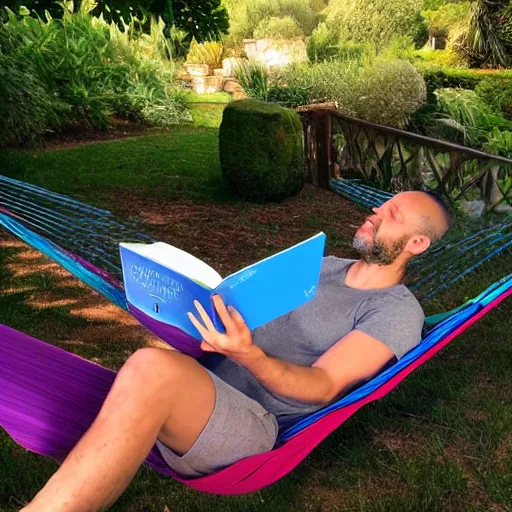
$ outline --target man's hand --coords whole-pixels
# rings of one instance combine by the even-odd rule
[[[197,329],[203,338],[201,345],[202,350],[209,352],[215,352],[220,353],[237,362],[243,365],[245,361],[258,351],[258,347],[253,344],[252,335],[248,327],[240,314],[231,306],[226,307],[219,294],[212,297],[214,305],[226,329],[226,334],[219,333],[214,326],[205,310],[197,300],[194,303],[204,324],[204,326],[190,311],[188,314],[190,320]]]

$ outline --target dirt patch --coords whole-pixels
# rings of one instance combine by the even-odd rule
[[[50,343],[56,343],[73,352],[79,352],[78,347],[86,345],[106,345],[105,356],[109,354],[109,348],[118,345],[127,346],[126,357],[137,347],[148,346],[163,347],[167,346],[143,327],[127,312],[111,303],[99,293],[95,292],[57,264],[52,262],[43,255],[2,232],[0,238],[0,246],[17,249],[16,253],[5,257],[5,268],[11,272],[10,281],[2,293],[12,294],[13,299],[34,310],[49,310],[48,320],[38,324],[35,335]],[[87,327],[76,327],[64,316],[50,314],[53,308],[65,309],[70,317],[76,317],[87,320]],[[45,275],[44,279],[28,286],[22,281],[28,276]]]
[[[404,459],[419,457],[423,456],[426,452],[425,438],[420,436],[396,431],[387,431],[375,432],[375,436],[372,443],[374,447],[383,447]]]
[[[130,138],[148,134],[162,132],[161,128],[146,126],[145,125],[122,119],[113,119],[110,128],[104,131],[94,130],[87,130],[81,129],[46,137],[41,143],[41,149],[46,150],[56,150],[67,149],[99,142],[108,142]],[[28,148],[25,150],[33,150]]]
[[[302,493],[303,497],[301,502],[306,507],[312,510],[325,512],[344,511],[342,512],[363,510],[364,504],[367,500],[371,499],[376,501],[380,498],[391,497],[406,492],[405,483],[401,477],[397,472],[390,471],[385,478],[376,477],[368,473],[361,474],[361,477],[357,485],[350,489],[330,488],[314,483],[305,487]]]
[[[114,195],[110,198],[114,205],[114,213],[120,217],[138,219],[149,234],[158,240],[170,243],[200,258],[217,269],[222,274],[228,274],[271,254],[288,247],[323,230],[327,235],[327,252],[336,256],[355,257],[355,253],[351,247],[351,241],[357,228],[363,222],[365,211],[329,191],[307,186],[301,195],[279,204],[245,204],[239,205],[200,203],[184,200],[171,201],[151,200],[135,195],[124,197],[122,203]]]
[[[506,433],[504,438],[499,444],[494,453],[494,457],[499,471],[504,473],[512,469],[512,433]]]

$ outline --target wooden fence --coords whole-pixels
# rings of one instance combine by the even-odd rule
[[[430,189],[442,194],[451,204],[463,199],[470,200],[483,199],[487,211],[512,210],[512,159],[492,155],[463,146],[360,120],[343,114],[331,108],[309,108],[297,109],[304,127],[305,155],[310,180],[315,186],[328,187],[332,178],[360,178],[383,190],[394,192],[416,189]]]

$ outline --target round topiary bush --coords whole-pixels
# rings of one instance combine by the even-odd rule
[[[281,201],[300,192],[303,187],[305,178],[302,125],[298,113],[277,105],[255,100],[239,100],[231,103],[224,109],[222,121],[219,132],[219,147],[222,172],[235,194],[246,200],[257,202]]]

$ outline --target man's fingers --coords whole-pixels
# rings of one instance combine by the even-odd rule
[[[196,300],[194,300],[194,304],[200,315],[206,327],[209,331],[211,331],[215,332],[216,330],[210,318],[206,312],[201,304]]]
[[[248,327],[240,313],[233,307],[229,305],[228,309],[231,315],[231,317],[238,328],[239,329],[247,329]]]
[[[212,333],[205,328],[195,317],[192,313],[188,312],[187,314],[189,318],[192,323],[196,328],[204,339],[209,339],[212,335]]]
[[[213,295],[213,301],[218,314],[226,330],[226,335],[231,336],[236,335],[238,332],[235,323],[232,318],[222,299],[219,295]]]

